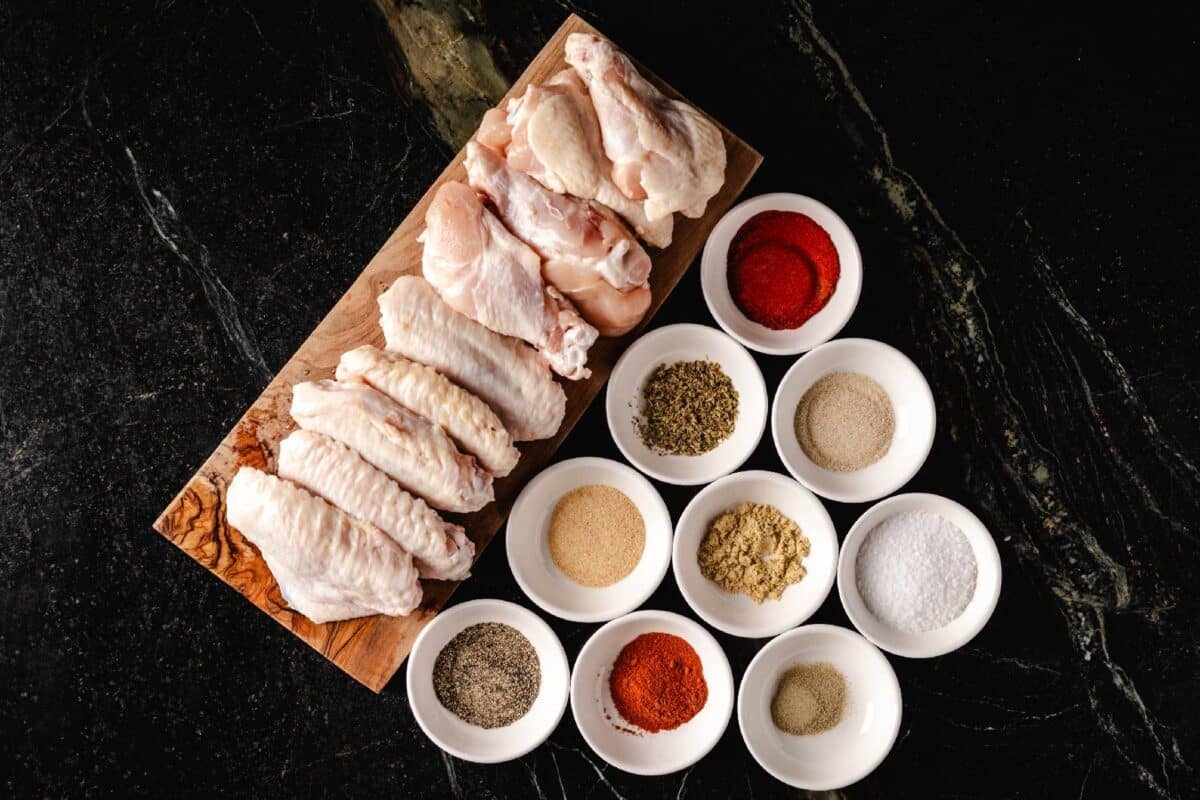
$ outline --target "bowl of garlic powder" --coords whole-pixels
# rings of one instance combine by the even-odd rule
[[[506,552],[513,576],[526,595],[541,608],[554,616],[577,622],[598,622],[613,619],[638,607],[657,589],[666,573],[671,555],[672,526],[669,511],[653,484],[631,467],[608,459],[590,457],[565,460],[546,469],[527,484],[513,505],[506,527]]]

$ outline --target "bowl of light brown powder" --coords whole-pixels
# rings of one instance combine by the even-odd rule
[[[791,786],[817,791],[833,790],[852,784],[872,771],[890,752],[900,728],[902,705],[899,683],[887,659],[874,645],[850,629],[829,625],[806,625],[782,634],[763,647],[748,666],[742,678],[738,699],[738,724],[748,749],[764,770]]]
[[[796,479],[820,496],[843,502],[869,502],[894,492],[910,480],[923,465],[932,445],[937,422],[932,393],[921,371],[906,355],[884,343],[866,339],[837,339],[816,348],[796,361],[781,381],[774,398],[771,416],[772,435],[781,460]]]
[[[822,503],[809,491],[788,476],[766,471],[746,471],[721,478],[697,494],[682,513],[676,528],[672,561],[676,580],[685,599],[696,613],[713,627],[734,635],[755,638],[774,635],[802,623],[817,610],[830,592],[836,571],[838,544],[835,529]]]
[[[526,595],[549,614],[577,622],[597,622],[611,619],[634,610],[659,586],[670,562],[672,530],[668,509],[651,483],[630,467],[608,459],[582,458],[563,461],[545,470],[528,483],[515,501],[506,526],[506,548],[511,571]]]

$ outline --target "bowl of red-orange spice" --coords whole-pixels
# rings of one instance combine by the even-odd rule
[[[597,630],[579,652],[572,675],[570,697],[575,722],[587,744],[607,762],[626,772],[642,775],[664,775],[687,768],[705,756],[720,739],[731,718],[734,702],[734,683],[728,659],[716,639],[697,622],[669,611],[643,610],[613,620]]]
[[[843,219],[823,203],[800,194],[773,193],[748,199],[728,211],[711,231],[702,255],[701,284],[708,308],[721,328],[748,348],[768,354],[791,355],[805,352],[833,338],[844,326],[857,307],[862,285],[861,255],[855,238]]]

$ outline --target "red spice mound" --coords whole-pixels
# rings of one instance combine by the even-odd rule
[[[788,211],[764,211],[753,216],[743,224],[731,241],[727,257],[727,278],[733,301],[747,317],[773,330],[795,329],[826,306],[833,293],[840,275],[840,262],[835,245],[826,230],[807,215]]]
[[[681,637],[664,633],[646,633],[635,638],[622,649],[615,662],[609,680],[610,691],[617,710],[625,720],[651,733],[677,728],[695,716],[706,704],[708,692],[700,659],[689,643]]]

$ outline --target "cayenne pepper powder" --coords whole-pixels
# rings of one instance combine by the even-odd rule
[[[741,226],[731,241],[727,256],[727,279],[733,301],[748,318],[772,330],[795,329],[819,312],[830,300],[840,276],[840,262],[836,248],[828,232],[806,214],[788,211],[764,211],[753,216]]]
[[[622,648],[613,666],[609,679],[610,692],[617,710],[625,720],[650,733],[674,729],[692,719],[706,704],[708,693],[701,661],[692,646],[680,636],[656,632],[639,635]]]

